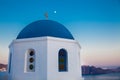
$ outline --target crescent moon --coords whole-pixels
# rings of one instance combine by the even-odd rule
[[[56,11],[53,12],[56,13]]]

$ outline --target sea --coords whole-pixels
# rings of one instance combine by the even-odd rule
[[[120,73],[110,73],[108,74],[95,75],[89,75],[83,76],[84,80],[120,80]],[[0,72],[0,80],[8,80],[6,75],[8,74],[5,72]]]
[[[0,72],[0,80],[8,80],[8,76],[7,72]]]
[[[83,76],[84,80],[120,80],[120,73],[110,73],[108,74],[95,75],[89,75]]]

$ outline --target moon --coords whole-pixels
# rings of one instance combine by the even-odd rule
[[[56,13],[56,11],[53,12]]]

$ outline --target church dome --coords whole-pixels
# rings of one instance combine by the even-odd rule
[[[74,40],[73,36],[72,35],[68,30],[69,29],[67,29],[61,24],[55,21],[49,20],[40,20],[33,22],[25,27],[22,31],[18,34],[17,39],[32,38],[37,37],[41,37],[48,36],[62,38],[69,39],[73,39]]]

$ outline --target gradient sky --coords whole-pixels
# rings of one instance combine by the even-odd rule
[[[48,12],[49,18],[50,20],[54,20],[59,22],[66,26],[71,32],[75,38],[80,44],[82,48],[81,52],[81,56],[82,64],[88,65],[103,66],[120,66],[120,16],[120,0],[0,0],[0,63],[6,63],[9,61],[7,60],[9,51],[8,46],[11,42],[12,40],[16,38],[18,34],[25,26],[34,21],[38,20],[45,19],[44,14],[46,12]],[[53,12],[56,11],[56,13]]]

